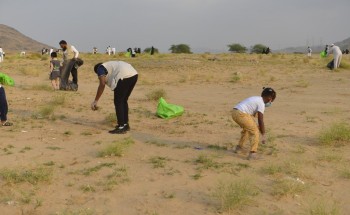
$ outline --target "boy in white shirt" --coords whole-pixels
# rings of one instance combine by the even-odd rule
[[[262,135],[262,143],[265,144],[266,140],[265,133],[265,129],[263,117],[264,112],[266,107],[270,107],[275,99],[276,97],[276,92],[271,88],[265,88],[262,92],[261,96],[256,96],[250,97],[244,100],[235,106],[232,113],[232,117],[235,122],[243,129],[241,133],[241,137],[239,143],[236,147],[234,152],[237,153],[243,149],[243,145],[249,138],[251,143],[251,148],[250,152],[248,156],[248,160],[252,159],[256,159],[256,153],[258,148],[259,142],[259,130]],[[258,127],[254,119],[254,116],[258,115]]]

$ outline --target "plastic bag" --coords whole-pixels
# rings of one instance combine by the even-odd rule
[[[126,57],[131,57],[131,52],[127,52],[123,55]]]
[[[184,108],[181,106],[176,105],[172,104],[168,104],[163,98],[160,98],[158,104],[157,111],[157,115],[162,118],[164,119],[168,119],[173,118],[179,116],[181,116],[184,112]]]
[[[15,83],[13,79],[7,75],[3,73],[0,73],[0,84],[12,86],[16,85],[15,84]]]
[[[327,57],[327,53],[324,51],[323,50],[320,54],[321,57],[323,58]]]
[[[333,68],[334,70],[334,59],[326,65],[328,66],[327,67],[332,70]]]

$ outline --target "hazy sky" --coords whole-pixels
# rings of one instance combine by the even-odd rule
[[[131,47],[138,47],[145,48],[153,45],[166,53],[172,44],[184,43],[189,44],[194,51],[200,49],[226,51],[229,43],[240,43],[248,47],[257,43],[268,45],[273,49],[304,45],[316,45],[336,42],[350,37],[349,15],[350,5],[350,0],[209,0],[63,0],[59,1],[39,0],[0,0],[0,23],[8,25],[41,42],[57,47],[60,40],[64,39],[75,46],[79,51],[90,51],[94,45],[102,51],[109,45],[116,47],[118,51]]]

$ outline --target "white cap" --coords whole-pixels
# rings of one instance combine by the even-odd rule
[[[332,47],[335,45],[333,44],[329,45]]]

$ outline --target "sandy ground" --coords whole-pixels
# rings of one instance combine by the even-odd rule
[[[0,66],[0,71],[8,74],[16,80],[16,87],[6,87],[10,111],[8,116],[14,127],[0,127],[0,214],[131,214],[161,215],[170,214],[283,214],[287,215],[302,214],[312,214],[309,210],[320,207],[333,208],[336,214],[347,214],[350,209],[350,179],[342,176],[341,171],[349,171],[350,144],[339,147],[321,147],[318,138],[321,131],[335,122],[348,122],[350,118],[349,107],[350,59],[348,55],[343,57],[346,66],[333,73],[324,67],[329,60],[313,56],[311,60],[302,55],[271,55],[267,56],[224,54],[216,55],[204,54],[200,55],[171,55],[141,56],[135,59],[117,57],[82,55],[85,63],[79,71],[79,92],[53,92],[48,79],[48,60],[35,55],[29,55],[24,59],[11,54]],[[131,132],[124,135],[111,135],[106,132],[114,127],[113,91],[106,90],[99,104],[100,109],[94,112],[89,109],[94,98],[98,81],[92,70],[94,64],[106,60],[123,60],[132,64],[140,73],[139,81],[129,101]],[[263,86],[272,86],[277,92],[277,98],[272,107],[267,109],[264,119],[269,133],[268,145],[258,148],[262,160],[246,161],[247,153],[235,154],[225,147],[236,144],[240,135],[240,128],[231,120],[230,111],[235,104],[246,97],[260,94]],[[247,201],[241,201],[231,209],[223,208],[216,194],[220,183],[225,185],[245,181],[254,192]],[[160,119],[155,116],[157,102],[147,99],[146,95],[157,89],[164,89],[168,102],[185,106],[184,116],[169,120]],[[112,144],[127,145],[127,141],[132,142],[123,152],[121,156],[98,157],[98,153]],[[40,172],[33,182],[15,178],[30,178],[30,173],[36,170]],[[21,171],[28,174],[5,176],[7,172]],[[292,185],[282,188],[278,187],[281,180]],[[40,173],[48,173],[47,179],[40,179]]]

